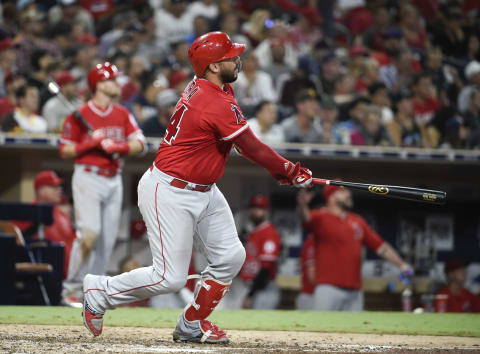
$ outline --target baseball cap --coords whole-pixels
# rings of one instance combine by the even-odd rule
[[[74,82],[78,80],[68,71],[62,71],[58,76],[55,81],[61,87],[62,87],[72,82]]]
[[[353,46],[352,46],[349,52],[350,57],[358,56],[360,55],[364,56],[369,54],[368,50],[365,46],[361,45],[355,45]]]
[[[456,270],[459,269],[466,268],[467,264],[463,261],[457,258],[453,258],[455,259],[451,259],[445,262],[444,269],[444,271],[446,274]]]
[[[249,203],[249,207],[252,208],[254,207],[263,208],[265,209],[269,207],[269,198],[265,195],[261,194],[257,194],[253,196],[252,196]]]
[[[63,179],[59,178],[57,174],[54,171],[50,170],[46,170],[39,173],[38,173],[34,181],[34,186],[35,190],[37,190],[42,187],[45,186],[58,186],[62,184],[63,183]]]
[[[465,75],[467,79],[471,79],[471,77],[479,73],[480,73],[480,62],[475,60],[473,60],[466,66],[465,71]]]
[[[15,46],[14,45],[11,39],[7,38],[6,38],[0,41],[0,52],[4,52],[3,51],[11,48]]]
[[[170,76],[169,80],[170,88],[173,88],[181,82],[189,78],[189,77],[188,73],[184,70],[179,70],[177,71],[172,73]]]
[[[323,197],[325,202],[328,202],[329,199],[332,194],[339,190],[342,190],[342,187],[331,185],[325,185],[325,186],[323,189]],[[340,180],[338,179],[334,179],[338,181]]]
[[[317,98],[317,94],[315,90],[310,88],[311,89],[304,89],[299,92],[296,96],[295,99],[295,103],[300,103],[309,100],[316,100]]]

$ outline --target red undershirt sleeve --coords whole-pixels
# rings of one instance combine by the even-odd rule
[[[278,181],[284,180],[287,176],[287,172],[292,164],[290,161],[282,157],[271,148],[259,140],[249,128],[232,140],[237,149],[244,157],[268,170],[273,177]]]

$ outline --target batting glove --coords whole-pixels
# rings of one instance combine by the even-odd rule
[[[102,148],[104,152],[110,155],[115,154],[124,155],[128,154],[130,150],[130,146],[125,142],[116,142],[111,139],[106,139],[102,140],[101,145]]]
[[[298,161],[294,166],[292,163],[288,171],[287,177],[289,184],[297,188],[307,188],[311,187],[313,182],[312,173],[309,169],[302,167]]]

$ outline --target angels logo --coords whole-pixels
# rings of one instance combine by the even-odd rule
[[[231,109],[234,113],[236,117],[237,123],[237,124],[241,124],[245,119],[242,113],[238,107],[236,105],[232,104],[231,107]]]

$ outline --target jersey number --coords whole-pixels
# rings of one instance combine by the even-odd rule
[[[170,119],[168,126],[167,126],[165,135],[164,140],[167,144],[171,145],[172,140],[176,140],[175,139],[178,134],[180,130],[180,124],[184,114],[188,109],[185,105],[182,105],[175,111]]]

